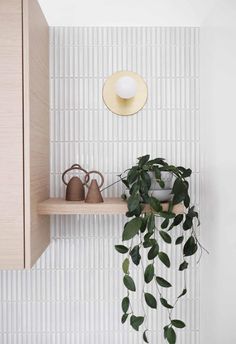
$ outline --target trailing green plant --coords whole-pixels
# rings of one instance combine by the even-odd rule
[[[168,313],[169,322],[163,327],[164,338],[171,344],[176,344],[176,329],[181,329],[185,327],[185,323],[182,320],[173,318],[173,311],[177,303],[187,293],[186,280],[186,275],[184,279],[185,283],[177,296],[175,301],[171,304],[163,295],[162,289],[172,288],[172,283],[161,276],[155,267],[155,262],[162,264],[168,269],[171,265],[171,261],[167,253],[161,249],[161,240],[166,244],[174,244],[177,250],[181,250],[182,259],[179,263],[178,269],[181,273],[185,273],[188,266],[188,257],[196,254],[197,250],[201,253],[203,248],[198,239],[195,227],[199,226],[199,216],[191,202],[189,194],[189,183],[187,180],[191,175],[191,169],[178,166],[169,165],[164,159],[160,158],[150,159],[149,154],[138,158],[138,164],[123,172],[119,177],[129,191],[129,196],[127,200],[128,210],[126,215],[129,219],[124,226],[122,237],[123,244],[114,246],[120,254],[125,255],[122,266],[123,274],[123,283],[127,290],[127,294],[122,300],[121,305],[123,313],[121,320],[122,324],[129,320],[130,324],[133,329],[138,331],[141,325],[144,327],[146,315],[145,309],[142,315],[135,315],[131,303],[130,293],[136,292],[136,284],[130,272],[130,263],[141,266],[143,276],[142,303],[153,309],[158,308],[158,302]],[[172,199],[169,203],[167,210],[163,210],[162,203],[156,198],[149,195],[151,183],[150,171],[154,172],[155,178],[161,188],[165,188],[165,183],[162,179],[162,172],[167,171],[172,173],[174,177],[174,181],[172,189]],[[185,207],[184,213],[178,214],[174,214],[174,206],[182,202]],[[156,287],[156,296],[146,291],[146,286],[150,283],[154,283]],[[143,333],[143,341],[148,344],[148,328],[145,327]],[[142,252],[147,255],[148,264],[145,267],[142,259]],[[160,218],[161,222],[158,227],[156,217]],[[134,245],[134,237],[137,237],[138,242]],[[181,234],[176,237],[176,236],[180,229]],[[173,243],[173,237],[177,238]]]

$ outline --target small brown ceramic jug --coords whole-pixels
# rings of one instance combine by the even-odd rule
[[[80,165],[76,164],[74,164],[62,174],[62,179],[63,183],[67,186],[66,189],[66,200],[69,201],[83,201],[85,198],[85,191],[84,184],[89,181],[89,176],[87,171],[83,169]],[[86,175],[85,181],[83,184],[80,178],[76,176],[74,176],[70,179],[68,183],[65,180],[65,176],[68,172],[74,170],[78,170],[83,171]]]
[[[92,179],[91,183],[88,187],[88,192],[85,201],[87,203],[99,203],[104,202],[100,189],[104,182],[104,178],[102,174],[100,172],[96,171],[91,171],[87,173],[85,177],[85,181],[86,185],[89,179],[89,175],[93,173],[98,174],[101,178],[101,182],[99,186],[97,182],[97,180],[96,179]]]

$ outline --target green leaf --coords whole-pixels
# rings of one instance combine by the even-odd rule
[[[173,186],[172,191],[173,194],[176,195],[182,194],[186,194],[187,189],[185,184],[182,180],[181,178],[176,178],[176,179]]]
[[[143,183],[145,185],[144,190],[145,188],[147,192],[150,188],[151,184],[151,180],[150,176],[146,171],[142,171],[141,173],[142,185]]]
[[[129,259],[127,258],[123,261],[122,265],[122,269],[125,274],[128,274],[129,268]]]
[[[129,303],[130,305],[129,297],[124,297],[122,301],[122,302],[121,306],[122,304],[122,309],[124,313],[128,313],[127,312],[129,308]]]
[[[167,331],[169,327],[169,325],[166,325],[164,328],[164,337],[166,340],[167,336]]]
[[[127,319],[129,315],[127,314],[123,314],[121,319],[121,323],[124,324]]]
[[[184,262],[180,264],[179,269],[179,271],[182,271],[188,268],[188,264],[185,260]]]
[[[135,210],[131,211],[127,211],[125,215],[128,217],[134,217],[132,216],[140,217],[141,213],[142,213],[143,207],[141,204],[142,203],[140,203]]]
[[[186,185],[184,181],[183,182],[181,178],[176,178],[176,179],[173,186],[172,190],[172,194],[174,194],[173,201],[172,199],[173,204],[177,204],[183,201],[185,198],[187,194],[187,190],[188,190]]]
[[[173,202],[173,206],[174,205],[178,204],[185,200],[186,197],[185,194],[175,194],[172,201]]]
[[[140,183],[137,182],[133,183],[130,189],[130,195],[132,195],[137,194],[137,193],[139,190],[139,184]]]
[[[166,332],[166,338],[169,344],[175,344],[176,342],[176,334],[173,328],[172,327],[168,327],[167,331]]]
[[[159,252],[158,256],[161,261],[165,266],[169,268],[170,266],[170,262],[169,258],[167,254],[163,252]]]
[[[153,295],[149,293],[145,293],[144,298],[145,296],[145,300],[148,306],[154,309],[158,308],[157,307],[157,303],[156,299]]]
[[[189,168],[187,169],[181,166],[176,167],[180,170],[183,178],[187,178],[191,176],[192,172],[193,171]]]
[[[144,279],[146,283],[147,283],[151,282],[154,276],[154,266],[153,264],[149,264],[146,268],[144,274]]]
[[[187,178],[191,176],[192,172],[193,171],[189,168],[186,168],[188,169],[184,169],[186,170],[184,171],[182,176],[183,178]]]
[[[128,212],[125,213],[126,217],[130,218],[135,216],[135,213],[134,215],[135,211],[133,212],[126,211]]]
[[[179,214],[175,216],[173,223],[174,226],[178,226],[183,220],[183,214]]]
[[[123,278],[123,282],[127,289],[134,292],[136,291],[136,289],[134,281],[129,275],[125,275]]]
[[[151,160],[148,162],[148,164],[153,165],[161,165],[163,166],[168,165],[164,160],[166,159],[160,158],[156,158]]]
[[[184,239],[184,238],[185,237],[181,236],[177,238],[175,242],[175,245],[178,245],[182,243]]]
[[[189,207],[190,203],[190,198],[188,194],[186,194],[184,200],[184,205],[187,209]]]
[[[138,176],[138,166],[133,166],[129,171],[127,175],[127,180],[129,184],[130,185],[134,183]]]
[[[142,324],[144,320],[144,317],[140,316],[136,317],[137,316],[132,315],[130,319],[130,325],[137,331],[139,331],[139,328]]]
[[[159,246],[157,242],[156,244],[152,246],[148,253],[148,259],[151,260],[153,259],[158,255],[159,251]]]
[[[178,297],[178,299],[185,295],[187,293],[187,289],[185,287],[182,292]]]
[[[161,304],[166,308],[171,309],[174,307],[172,306],[168,303],[166,299],[161,297],[160,300]]]
[[[166,219],[161,223],[161,228],[164,229],[168,227],[169,223],[169,219],[168,218],[164,218]]]
[[[197,251],[198,247],[198,246],[194,237],[192,236],[190,236],[188,240],[186,242],[183,249],[184,255],[185,256],[190,256],[192,255]]]
[[[160,180],[161,178],[161,173],[160,169],[156,166],[154,166],[153,168],[153,172],[154,170],[156,180]]]
[[[161,170],[165,171],[169,171],[170,173],[170,171],[174,173],[175,175],[179,177],[180,173],[180,172],[177,167],[173,165],[169,165],[167,164],[168,166]]]
[[[144,155],[146,156],[139,157],[138,160],[139,160],[138,165],[141,167],[147,163],[150,157],[150,155]]]
[[[165,182],[161,179],[159,179],[158,182],[161,188],[164,188],[165,186]]]
[[[191,228],[192,228],[193,222],[192,216],[191,218],[189,215],[186,215],[186,218],[183,224],[183,228],[185,231]]]
[[[153,197],[150,197],[149,199],[149,203],[151,207],[154,211],[158,212],[162,211],[162,207],[161,204],[159,200]]]
[[[127,253],[129,249],[125,246],[121,245],[115,245],[115,249],[120,253],[123,254]]]
[[[139,194],[135,194],[131,195],[128,199],[127,206],[128,204],[128,210],[131,212],[135,211],[139,206],[140,202],[140,198]]]
[[[180,320],[175,319],[171,321],[171,323],[174,327],[179,328],[184,328],[186,326],[184,322]]]
[[[145,343],[149,343],[147,337],[146,332],[149,330],[145,330],[143,333],[143,340]]]
[[[160,216],[166,219],[173,219],[175,216],[175,214],[169,211],[161,211],[160,214]]]
[[[139,252],[139,245],[137,245],[131,250],[130,255],[132,260],[135,265],[139,265],[141,258],[141,256]]]
[[[142,224],[140,230],[142,233],[145,232],[146,226],[147,228],[148,216],[144,215],[146,216],[140,219],[142,219]]]
[[[170,244],[172,241],[170,236],[167,232],[160,230],[159,233],[162,238],[165,242]]]
[[[141,218],[137,217],[135,218],[134,218],[125,224],[125,225],[122,238],[123,241],[128,240],[129,240],[135,236],[139,231],[141,227],[142,223],[142,222]]]
[[[162,287],[168,288],[172,286],[168,281],[161,277],[157,276],[156,275],[156,280],[158,284]]]
[[[189,169],[185,169],[187,170],[183,173],[182,177],[185,178],[190,177],[192,173],[192,171],[189,167]]]
[[[154,233],[153,231],[151,232],[147,232],[144,236],[144,241],[148,241]]]
[[[154,246],[157,242],[156,239],[152,238],[153,239],[149,239],[143,242],[143,247],[146,248]]]
[[[195,218],[197,218],[198,222],[198,227],[200,225],[199,216],[198,212],[197,212],[193,209],[196,207],[192,206],[189,210],[187,215],[190,217]]]
[[[149,232],[151,233],[155,227],[155,218],[153,213],[151,213],[148,217],[147,225],[148,231]]]

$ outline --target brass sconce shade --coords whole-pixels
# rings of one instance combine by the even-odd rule
[[[134,72],[126,71],[120,71],[113,74],[108,78],[104,84],[103,91],[103,100],[108,109],[117,115],[121,115],[125,116],[132,115],[136,113],[143,108],[147,100],[147,86],[145,82],[141,76]]]

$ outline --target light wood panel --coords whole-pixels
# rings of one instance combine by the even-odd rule
[[[24,267],[24,233],[23,228],[24,224],[23,211],[23,155],[22,116],[22,33],[21,4],[21,0],[1,0],[0,3],[0,167],[0,269],[16,269]]]
[[[38,208],[38,213],[45,215],[59,215],[82,214],[125,214],[127,211],[127,203],[120,198],[105,198],[103,203],[90,204],[82,201],[67,201],[63,199],[57,198],[51,198],[43,202],[39,203]],[[173,210],[175,214],[183,213],[185,208],[183,204],[179,204],[175,206]],[[167,211],[168,207],[168,203],[162,203],[163,210]],[[148,211],[150,208],[147,206],[144,211]]]
[[[25,267],[30,268],[46,248],[50,241],[50,218],[39,216],[37,212],[37,203],[49,197],[49,37],[48,26],[37,0],[23,0],[23,33],[24,39],[23,43],[24,63],[24,131],[25,183]]]

